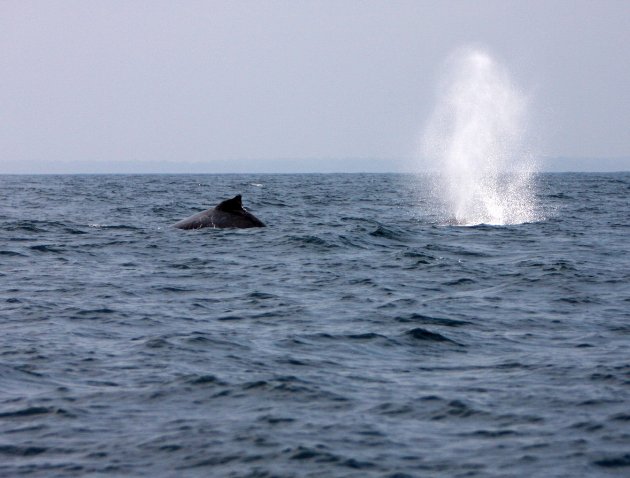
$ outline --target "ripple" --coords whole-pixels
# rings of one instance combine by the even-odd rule
[[[44,447],[32,446],[24,446],[4,445],[0,445],[0,454],[16,456],[24,457],[28,457],[38,455],[45,453],[48,449]]]
[[[463,345],[448,338],[441,334],[417,327],[406,332],[407,335],[416,340],[432,342],[444,342],[449,343],[460,346],[464,346]]]
[[[406,235],[404,231],[381,225],[378,225],[376,229],[369,233],[370,236],[378,238],[382,238],[399,241],[405,239]]]
[[[416,322],[429,325],[433,325],[449,327],[459,327],[472,324],[470,323],[472,322],[461,320],[433,317],[415,313],[413,314],[395,317],[395,320],[402,323]]]
[[[42,244],[38,245],[35,245],[30,247],[29,249],[33,251],[44,253],[49,253],[60,254],[65,252],[65,249],[57,245],[51,244]]]
[[[27,408],[21,409],[10,412],[6,412],[0,413],[0,418],[15,418],[28,417],[38,415],[56,413],[56,410],[52,408],[42,407],[29,407]]]
[[[615,468],[630,467],[630,452],[622,455],[611,456],[595,460],[593,462],[595,465],[606,468]]]
[[[19,252],[7,250],[0,250],[0,256],[22,257],[28,257],[28,256]]]
[[[433,420],[444,420],[450,418],[468,418],[482,414],[483,413],[473,408],[462,401],[458,400],[451,400],[442,408],[433,414],[431,418]]]

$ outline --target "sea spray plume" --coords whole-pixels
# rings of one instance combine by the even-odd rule
[[[524,96],[512,82],[506,70],[496,63],[490,55],[483,50],[468,48],[459,51],[450,58],[435,110],[425,130],[423,140],[424,155],[439,173],[436,191],[446,208],[447,219],[461,225],[488,224],[517,224],[537,220],[533,187],[534,164],[523,146],[526,120],[526,101]]]

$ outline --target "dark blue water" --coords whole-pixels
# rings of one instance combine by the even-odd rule
[[[46,176],[0,176],[0,476],[227,476],[231,477],[628,476],[630,466],[630,174],[538,175],[535,186],[543,220],[523,225],[460,227],[445,224],[425,193],[428,178],[399,175]],[[171,223],[242,192],[245,206],[269,226],[261,229],[183,231],[170,227]]]

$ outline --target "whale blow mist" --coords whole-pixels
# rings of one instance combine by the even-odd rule
[[[537,220],[533,183],[534,163],[524,147],[524,139],[527,107],[525,97],[512,82],[507,71],[486,52],[478,49],[464,49],[452,56],[447,65],[436,106],[423,135],[423,156],[438,173],[434,193],[444,209],[443,214],[448,222],[464,225],[487,224],[518,224]]]

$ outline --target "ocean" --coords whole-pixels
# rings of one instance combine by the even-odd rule
[[[118,175],[0,176],[0,477],[144,476],[177,477],[530,477],[629,476],[630,461],[630,174],[536,174],[530,190],[535,198],[535,219],[520,223],[464,225],[445,214],[431,176],[392,174],[183,175]],[[172,223],[241,193],[245,207],[267,224],[267,228],[179,230]]]

